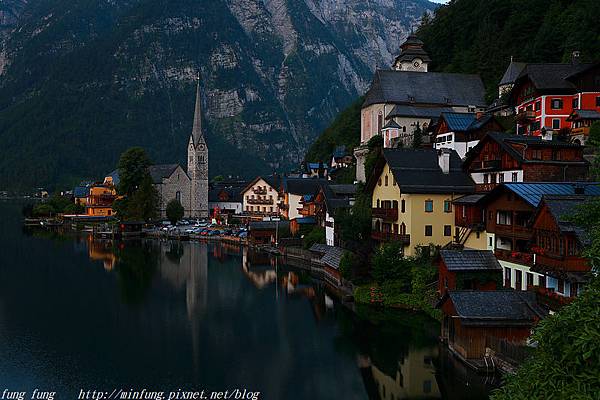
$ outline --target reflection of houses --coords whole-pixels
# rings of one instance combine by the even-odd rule
[[[104,262],[103,263],[105,271],[112,271],[118,259],[114,252],[113,247],[113,243],[109,241],[94,240],[93,236],[89,235],[87,240],[88,244],[88,255],[91,260]]]
[[[535,294],[531,292],[509,291],[449,291],[443,296],[438,305],[443,315],[441,336],[443,341],[447,341],[449,349],[460,358],[471,362],[475,365],[484,358],[487,345],[486,338],[494,338],[517,344],[524,344],[531,332],[531,328],[547,314],[538,306]]]
[[[464,167],[476,184],[477,191],[487,192],[503,182],[566,182],[586,179],[589,165],[583,156],[583,146],[562,141],[534,136],[525,136],[494,132],[488,134],[468,153],[464,162]]]
[[[465,250],[460,251],[456,250],[441,250],[439,258],[439,281],[438,292],[442,294],[449,290],[495,290],[502,286],[502,268],[491,251],[477,250]]]
[[[264,244],[262,245],[274,244],[281,237],[285,237],[289,233],[290,227],[289,221],[254,221],[249,224],[248,236],[249,240],[252,244]]]
[[[424,398],[432,399],[441,397],[440,389],[437,383],[435,369],[433,361],[438,355],[437,347],[421,349],[411,348],[406,356],[403,357],[398,363],[398,368],[394,376],[390,376],[380,369],[375,365],[371,366],[372,373],[378,390],[380,399],[385,400]]]

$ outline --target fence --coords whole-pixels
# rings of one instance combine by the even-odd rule
[[[494,351],[496,355],[516,365],[523,363],[531,354],[531,348],[525,345],[508,341],[505,339],[501,339],[494,337],[486,337],[486,346]]]

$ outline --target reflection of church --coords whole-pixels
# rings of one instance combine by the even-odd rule
[[[437,383],[433,361],[438,355],[438,347],[419,349],[411,348],[408,353],[402,359],[398,361],[398,367],[395,376],[390,376],[376,366],[367,361],[362,363],[361,367],[370,367],[379,397],[382,400],[415,399],[430,399],[441,398],[440,390]]]

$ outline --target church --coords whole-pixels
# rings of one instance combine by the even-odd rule
[[[159,213],[161,217],[165,217],[167,204],[174,199],[178,200],[184,208],[184,217],[199,218],[208,218],[208,149],[202,129],[202,116],[200,86],[200,80],[198,79],[196,91],[196,97],[193,127],[187,146],[187,172],[178,164],[170,164],[154,165],[149,168],[153,183],[159,194]]]

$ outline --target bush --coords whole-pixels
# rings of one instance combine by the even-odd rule
[[[303,247],[306,249],[310,248],[314,244],[324,244],[326,241],[325,229],[319,226],[314,226],[311,231],[304,236],[303,243]]]
[[[167,205],[166,210],[166,215],[170,222],[174,225],[184,216],[184,209],[180,202],[176,199],[172,199]]]
[[[65,207],[63,211],[66,214],[83,214],[85,211],[85,207],[79,204],[71,203]]]
[[[56,210],[49,204],[45,203],[43,203],[35,206],[34,205],[33,212],[33,216],[38,217],[48,217],[53,215],[56,214]]]
[[[373,270],[372,274],[374,278],[380,285],[386,282],[395,281],[399,281],[406,292],[410,291],[411,283],[411,266],[409,260],[403,257],[403,245],[399,242],[391,242],[383,244],[378,248],[373,256],[372,262]]]

